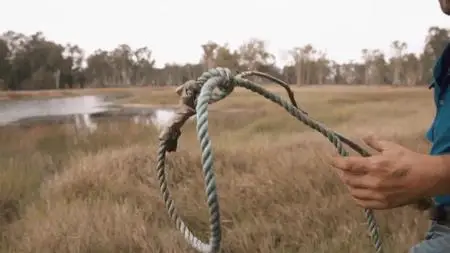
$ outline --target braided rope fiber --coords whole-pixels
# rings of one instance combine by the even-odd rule
[[[292,92],[287,84],[282,81],[263,73],[257,72],[244,72],[233,77],[229,69],[221,68],[216,68],[204,73],[195,82],[196,88],[188,94],[195,96],[194,100],[195,110],[190,115],[196,114],[197,130],[199,140],[202,153],[202,168],[204,176],[205,190],[208,208],[209,209],[210,235],[209,243],[204,243],[194,235],[179,216],[167,185],[167,181],[165,173],[165,160],[166,152],[169,152],[169,141],[165,139],[161,139],[158,151],[157,174],[160,185],[160,190],[167,209],[169,216],[174,222],[177,228],[184,236],[187,242],[198,251],[204,253],[214,253],[220,250],[221,235],[220,210],[214,169],[212,145],[208,129],[208,104],[219,101],[228,95],[233,91],[235,86],[239,86],[256,93],[277,104],[282,107],[291,115],[306,125],[320,133],[332,143],[341,156],[348,156],[348,151],[344,148],[343,143],[347,144],[351,148],[363,156],[371,155],[365,150],[340,134],[329,129],[322,124],[308,116],[306,112],[298,108]],[[277,95],[272,93],[260,86],[244,78],[252,75],[266,78],[284,87],[287,91],[291,102],[287,102]],[[372,209],[364,209],[364,213],[368,224],[368,228],[376,253],[383,253],[382,242],[379,233],[379,228]],[[178,129],[173,129],[173,125],[168,127],[168,131],[174,131],[175,139],[180,135]]]

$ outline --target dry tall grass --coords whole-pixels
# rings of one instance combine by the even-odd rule
[[[155,129],[122,122],[103,122],[96,133],[89,135],[76,134],[70,126],[43,126],[31,128],[0,128],[0,204],[1,252],[77,253],[156,252],[192,252],[169,220],[159,194],[159,190],[154,171],[157,136]],[[210,125],[224,230],[222,252],[316,252],[373,252],[367,233],[361,208],[357,207],[324,159],[334,153],[331,145],[322,137],[296,121],[277,106],[249,92],[238,89],[232,96],[212,106],[220,111],[210,112]],[[355,140],[371,131],[385,138],[397,141],[412,149],[427,152],[428,145],[423,136],[433,116],[431,92],[426,89],[327,88],[297,88],[296,93],[299,102],[312,116]],[[208,224],[200,160],[200,149],[196,138],[195,127],[191,121],[183,130],[178,152],[169,155],[169,177],[177,205],[182,215],[200,237],[207,238]],[[388,252],[403,252],[422,237],[428,222],[423,214],[406,207],[395,210],[376,212]],[[171,90],[157,94],[138,92],[132,102],[176,101],[175,93]]]

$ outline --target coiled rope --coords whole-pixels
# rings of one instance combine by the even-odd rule
[[[291,115],[313,129],[319,132],[328,139],[342,156],[348,156],[348,152],[343,146],[342,142],[363,156],[370,156],[370,154],[360,146],[308,116],[306,112],[298,108],[292,91],[286,83],[265,73],[250,71],[233,76],[230,70],[225,68],[215,68],[204,73],[195,81],[191,80],[177,88],[177,92],[181,97],[179,107],[172,122],[161,131],[157,162],[157,176],[159,181],[161,193],[170,218],[174,221],[176,227],[184,236],[188,243],[198,251],[204,253],[214,253],[219,251],[221,240],[220,210],[213,163],[213,155],[210,137],[208,131],[208,104],[216,102],[224,98],[232,92],[235,86],[239,86],[259,94],[282,107]],[[210,234],[209,243],[204,243],[193,234],[180,217],[176,209],[168,187],[165,171],[166,152],[172,152],[176,151],[178,138],[181,134],[181,128],[188,118],[196,114],[197,131],[202,153],[202,166],[204,177],[206,198],[209,210]],[[246,79],[249,76],[257,76],[268,79],[284,87],[290,99],[290,103],[260,86]],[[373,211],[369,209],[364,209],[365,217],[368,223],[368,228],[376,253],[383,253],[379,229]]]

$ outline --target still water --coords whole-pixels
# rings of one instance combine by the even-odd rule
[[[63,119],[71,119],[77,128],[87,128],[92,131],[97,129],[97,125],[92,121],[92,117],[126,118],[130,119],[137,124],[153,125],[159,128],[168,123],[174,115],[174,111],[168,108],[142,107],[124,107],[114,102],[118,97],[113,98],[102,96],[87,95],[83,96],[59,98],[28,100],[0,101],[0,126],[4,126],[12,123],[19,124],[30,121],[40,123],[57,121]]]
[[[0,102],[0,125],[6,125],[21,120],[36,117],[69,116],[72,115],[81,115],[90,114],[108,111],[113,103],[100,96],[77,96],[79,97],[56,98],[37,100],[19,100]]]

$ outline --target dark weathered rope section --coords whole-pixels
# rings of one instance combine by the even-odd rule
[[[207,253],[219,252],[221,239],[220,209],[213,165],[213,156],[211,143],[208,131],[208,104],[219,101],[231,93],[236,85],[245,88],[261,95],[284,108],[288,113],[327,138],[336,148],[340,155],[345,156],[349,154],[342,143],[344,143],[363,156],[370,156],[369,152],[347,138],[329,129],[322,124],[309,117],[306,112],[298,108],[293,92],[285,82],[264,73],[251,71],[241,73],[235,76],[232,75],[229,69],[221,68],[216,68],[204,73],[196,80],[189,81],[177,88],[177,94],[181,96],[179,107],[172,122],[163,129],[159,138],[160,142],[158,151],[157,174],[159,180],[161,193],[170,217],[175,223],[178,230],[183,234],[185,238],[197,251]],[[197,130],[202,152],[202,164],[205,183],[205,189],[210,217],[210,236],[209,243],[204,243],[193,234],[180,217],[176,209],[167,184],[165,169],[166,152],[172,152],[176,151],[178,139],[181,134],[180,129],[189,117],[195,114],[197,118]],[[249,76],[257,76],[269,79],[285,88],[291,101],[284,101],[281,97],[246,79]],[[377,223],[373,211],[369,209],[363,209],[366,217],[371,238],[377,253],[383,253],[382,244]]]

